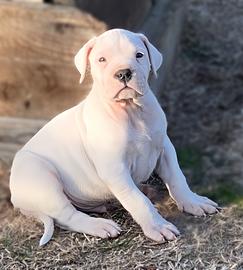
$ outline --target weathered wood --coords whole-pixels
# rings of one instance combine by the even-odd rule
[[[46,124],[46,120],[42,120],[26,119],[20,118],[4,117],[0,117],[0,142],[3,143],[14,143],[19,144],[21,145],[25,143]]]
[[[165,85],[167,78],[171,72],[177,54],[177,50],[181,35],[184,23],[186,12],[186,1],[176,0],[170,1],[172,0],[155,0],[154,5],[149,15],[141,27],[141,31],[146,34],[149,38],[163,54],[163,63],[162,67],[158,70],[158,78],[151,81],[151,87],[159,100],[160,100],[162,91]]]
[[[137,29],[137,27],[141,25],[144,21],[149,12],[152,5],[153,0],[108,0],[93,0],[89,1],[85,0],[51,0],[55,4],[67,5],[69,6],[73,5],[84,11],[88,12],[98,19],[106,23],[109,28],[124,28],[132,30]]]
[[[0,162],[5,164],[10,165],[14,156],[19,149],[32,137],[46,124],[46,120],[25,119],[23,118],[0,117]]]
[[[0,3],[0,115],[8,115],[48,117],[77,103],[86,94],[90,87],[90,80],[86,80],[82,86],[79,85],[79,75],[74,65],[73,60],[74,55],[84,43],[92,37],[106,30],[106,25],[89,15],[75,8],[32,3],[13,3],[2,1]]]
[[[16,153],[21,147],[21,145],[20,144],[10,143],[4,143],[0,142],[0,164],[4,164],[4,166],[8,166],[11,165],[13,159]]]

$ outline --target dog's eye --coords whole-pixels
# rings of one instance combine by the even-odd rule
[[[136,58],[142,58],[144,55],[145,54],[141,52],[137,52],[136,54]]]
[[[103,57],[100,57],[99,60],[99,62],[105,62],[107,60]]]

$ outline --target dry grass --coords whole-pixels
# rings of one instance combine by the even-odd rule
[[[44,247],[39,248],[38,244],[43,228],[41,224],[14,211],[7,200],[1,200],[0,205],[1,220],[0,225],[0,269],[123,269],[213,269],[243,269],[243,210],[236,207],[230,207],[217,214],[203,218],[197,218],[178,212],[175,206],[163,191],[164,198],[161,202],[156,204],[160,212],[169,220],[176,224],[181,231],[181,236],[175,241],[161,244],[157,244],[145,238],[140,228],[132,219],[129,214],[118,205],[110,213],[104,214],[104,217],[111,218],[120,224],[123,230],[122,234],[116,239],[105,240],[77,233],[73,233],[56,228],[53,239]]]
[[[1,171],[0,178],[0,188],[1,192],[0,201],[0,269],[66,269],[141,269],[145,270],[166,269],[228,269],[243,269],[243,208],[232,206],[223,210],[219,214],[201,218],[197,218],[179,212],[164,189],[159,191],[160,199],[156,204],[162,215],[175,224],[181,230],[181,235],[176,241],[157,244],[144,237],[140,228],[132,219],[129,214],[116,203],[113,204],[113,208],[110,212],[103,215],[103,217],[110,218],[120,224],[123,230],[122,234],[117,239],[104,240],[86,235],[66,231],[56,228],[53,239],[45,246],[41,248],[37,245],[43,231],[43,225],[34,220],[27,218],[13,209],[9,201],[9,194],[7,187],[8,170]],[[154,177],[149,182],[157,188],[159,180]]]

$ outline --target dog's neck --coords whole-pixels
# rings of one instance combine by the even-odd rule
[[[96,108],[95,113],[99,113],[103,112],[107,113],[110,117],[116,121],[116,122],[125,123],[129,122],[131,117],[133,117],[134,114],[139,115],[143,114],[143,110],[145,106],[144,101],[145,103],[146,96],[140,97],[139,96],[139,100],[134,102],[132,99],[117,101],[111,98],[108,98],[101,93],[93,86],[89,94],[86,98],[85,102],[85,106],[89,107],[92,106],[96,106]],[[89,111],[94,109],[90,108]]]
[[[97,93],[93,87],[85,101],[85,105],[88,110],[84,110],[87,111],[92,112],[92,116],[96,119],[99,119],[101,115],[108,115],[108,117],[106,116],[105,119],[111,119],[119,125],[119,127],[123,127],[127,129],[135,131],[141,138],[143,137],[150,140],[150,136],[147,129],[146,118],[147,108],[145,113],[145,102],[146,96],[141,97],[141,101],[142,105],[138,105],[129,99],[125,101],[118,102],[114,100],[108,99],[102,96],[101,98]],[[93,109],[95,105],[95,110]]]

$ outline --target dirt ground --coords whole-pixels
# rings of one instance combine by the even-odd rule
[[[119,205],[105,216],[113,219],[122,226],[123,232],[116,240],[102,240],[97,238],[64,231],[56,228],[53,239],[45,248],[38,248],[38,241],[42,233],[42,225],[13,211],[9,201],[9,195],[7,183],[9,164],[0,164],[0,269],[142,269],[146,270],[165,269],[201,269],[214,270],[243,269],[243,136],[243,19],[242,15],[243,5],[242,0],[208,0],[202,1],[188,0],[188,13],[177,60],[165,89],[162,89],[161,103],[167,115],[170,135],[177,148],[180,163],[193,189],[207,195],[216,200],[225,208],[218,214],[202,218],[196,218],[179,212],[169,198],[167,193],[163,188],[161,201],[156,204],[160,212],[180,229],[182,234],[177,240],[169,243],[157,244],[145,238],[139,228]],[[154,176],[150,182],[156,186],[161,182]]]

